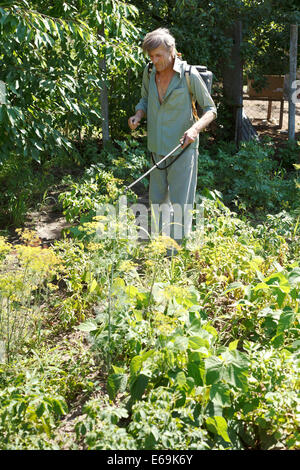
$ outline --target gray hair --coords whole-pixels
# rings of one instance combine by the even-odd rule
[[[176,54],[175,39],[170,33],[168,29],[164,28],[159,28],[145,35],[142,47],[144,52],[148,52],[162,46],[174,55]]]

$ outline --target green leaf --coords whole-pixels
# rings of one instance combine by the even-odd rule
[[[130,390],[131,396],[133,400],[140,400],[147,386],[149,381],[149,377],[143,374],[140,374],[133,382],[131,386],[130,385]]]
[[[29,404],[25,401],[22,401],[18,407],[18,415],[21,416],[21,415],[26,409],[28,405]]]
[[[219,357],[210,357],[205,360],[206,378],[206,385],[212,385],[221,380],[223,380],[227,383],[246,392],[247,388],[248,361],[246,355],[236,350],[231,351],[228,349]]]
[[[45,403],[43,402],[41,402],[36,409],[36,412],[35,410],[37,417],[39,417],[40,418],[44,412],[45,410]]]
[[[234,340],[236,341],[232,341],[229,345],[229,349],[230,351],[235,350],[236,350],[239,340]]]
[[[8,118],[12,126],[14,126],[16,121],[17,115],[14,109],[10,107],[7,107],[6,110]]]
[[[294,268],[293,271],[290,272],[287,277],[289,282],[292,286],[296,285],[300,283],[300,268]]]
[[[224,292],[224,294],[228,293],[234,290],[239,288],[244,289],[245,286],[239,281],[237,281],[232,283],[228,286],[228,287]]]
[[[280,308],[281,308],[285,300],[287,294],[279,287],[273,287],[273,290],[274,292],[277,296],[277,303]]]
[[[125,374],[119,373],[109,374],[107,381],[107,389],[109,396],[111,400],[114,400],[119,392],[123,392],[126,388],[127,382],[127,375]]]
[[[130,374],[134,376],[138,375],[142,367],[143,361],[142,357],[139,355],[132,358],[130,365]]]
[[[282,333],[278,333],[280,334],[276,334],[271,340],[271,343],[274,348],[280,348],[284,343],[284,334]]]
[[[54,398],[53,400],[52,398],[52,405],[54,410],[56,414],[61,415],[62,415],[66,414],[67,410],[67,406],[65,402],[63,400]]]
[[[97,279],[93,279],[93,280],[90,286],[89,292],[91,293],[97,288],[98,284],[96,280]]]
[[[175,384],[180,388],[181,388],[185,385],[186,381],[186,377],[183,371],[181,371],[177,373],[175,380]]]
[[[203,327],[202,322],[200,319],[196,318],[194,318],[191,323],[188,329],[188,332],[194,334],[198,334],[201,330],[202,332]]]
[[[119,293],[124,291],[125,287],[125,283],[124,279],[118,277],[114,279],[112,286],[112,293],[115,294],[119,294]]]
[[[211,386],[210,393],[210,397],[213,402],[217,405],[222,407],[229,406],[231,405],[230,394],[230,389],[228,385],[224,383],[219,382],[219,383],[214,384]]]
[[[207,331],[213,338],[217,338],[218,334],[217,330],[211,325],[208,323],[203,326],[203,330]]]
[[[205,360],[206,379],[205,377],[205,380],[207,385],[211,385],[215,383],[220,380],[220,377],[223,365],[222,361],[217,357],[210,357]]]
[[[213,416],[215,417],[210,417],[206,419],[206,425],[208,430],[214,434],[216,434],[222,437],[225,441],[230,443],[231,442],[228,435],[227,430],[227,423],[225,419],[221,416]]]
[[[204,361],[200,362],[202,363],[196,362],[188,362],[187,368],[188,374],[188,376],[192,377],[194,379],[196,386],[203,386],[204,384],[205,369],[204,365]]]
[[[245,392],[248,388],[247,383],[248,368],[249,362],[245,353],[240,352],[236,350],[230,351],[229,350],[224,354],[222,356],[225,361],[224,370],[221,377],[237,388],[241,389]]]
[[[174,343],[174,348],[175,350],[184,351],[187,349],[188,345],[188,338],[184,336],[179,335],[177,336],[176,337]]]
[[[178,408],[183,407],[185,405],[186,399],[186,394],[184,390],[179,390],[176,395],[178,397],[175,402],[175,407]]]
[[[5,106],[1,105],[1,95],[0,97],[0,124],[3,120],[4,122],[5,116]]]
[[[119,374],[123,374],[125,373],[125,369],[114,365],[112,365],[112,367],[115,373]]]
[[[193,336],[188,338],[188,347],[193,350],[197,350],[203,347],[205,347],[209,348],[209,342],[205,339],[204,339],[199,336]]]
[[[89,332],[97,330],[98,326],[97,322],[95,320],[91,319],[82,323],[75,328],[81,331]]]
[[[127,286],[123,288],[130,299],[135,299],[139,293],[139,291],[136,286],[130,285]]]
[[[277,328],[277,332],[278,334],[283,332],[291,327],[295,319],[295,312],[289,307],[285,307],[282,312],[279,319]]]

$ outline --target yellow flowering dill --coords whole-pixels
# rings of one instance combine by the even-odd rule
[[[19,301],[29,296],[32,289],[32,287],[29,282],[25,282],[24,276],[24,272],[20,270],[17,271],[0,274],[0,289],[1,297],[6,297],[12,300]]]
[[[87,222],[78,227],[79,230],[83,232],[87,235],[91,235],[95,234],[98,228],[99,222],[100,221],[95,221],[93,222]]]
[[[40,245],[41,240],[40,239],[35,231],[26,228],[24,229],[18,228],[20,229],[16,229],[16,234],[17,232],[20,238],[26,245],[30,245],[35,246]]]
[[[147,259],[144,264],[148,267],[150,268],[154,266],[155,265],[155,261],[148,259]]]
[[[0,260],[3,256],[4,257],[11,251],[12,245],[6,241],[5,237],[0,236]]]
[[[55,267],[62,263],[52,250],[51,248],[43,249],[40,247],[27,246],[21,245],[16,245],[16,250],[20,264],[25,268],[32,272],[44,274],[55,272]]]
[[[103,243],[101,243],[91,242],[87,244],[86,247],[88,251],[99,251],[103,250],[104,246]]]
[[[135,271],[138,266],[137,264],[132,262],[133,261],[127,260],[123,260],[120,264],[118,268],[119,271],[126,273],[128,273],[132,271]]]
[[[93,221],[95,221],[92,223],[96,223],[100,221],[106,220],[107,217],[103,215],[97,215],[93,217]],[[84,225],[86,225],[85,223]]]
[[[94,236],[97,241],[100,238],[109,238],[111,235],[113,239],[116,233],[117,227],[117,222],[114,217],[108,215],[106,216],[99,216],[101,215],[93,217],[93,222],[87,222],[80,226],[79,230],[83,232],[88,236]]]
[[[56,285],[50,282],[48,282],[47,284],[47,288],[48,287],[50,291],[54,291],[59,289],[58,285]]]
[[[189,295],[189,291],[188,293],[187,289],[177,285],[169,285],[168,287],[167,285],[164,291],[164,294],[166,298],[166,299],[171,300],[172,298],[185,300]]]
[[[167,336],[167,335],[171,334],[178,325],[178,319],[175,317],[171,317],[162,313],[158,311],[153,312],[153,316],[152,320],[153,322],[152,326],[158,330],[161,333]]]
[[[175,248],[178,252],[181,248],[175,240],[168,236],[164,235],[159,235],[159,236],[151,240],[147,247],[146,245],[145,252],[150,255],[152,254],[157,255],[161,255],[165,253],[167,249]]]

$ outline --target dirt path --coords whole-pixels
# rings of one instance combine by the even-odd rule
[[[27,214],[27,220],[25,224],[26,227],[35,230],[37,235],[41,240],[41,244],[48,245],[62,237],[63,230],[71,226],[66,220],[64,216],[61,212],[57,210],[57,206],[54,204],[45,206],[42,210],[38,211],[31,212]]]

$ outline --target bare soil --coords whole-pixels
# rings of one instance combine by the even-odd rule
[[[259,136],[268,135],[277,143],[283,142],[288,140],[288,102],[284,100],[283,119],[282,128],[279,128],[280,106],[280,102],[273,102],[270,120],[267,120],[268,108],[268,101],[252,100],[244,100],[243,104],[245,113],[251,121]],[[296,108],[295,134],[296,140],[300,140],[300,103],[296,103]]]
[[[49,205],[44,207],[41,211],[30,212],[27,217],[27,221],[26,225],[27,227],[35,230],[37,235],[40,239],[42,245],[48,245],[52,242],[61,238],[63,230],[71,226],[66,220],[62,213],[57,210],[58,209],[53,210],[53,206]]]

